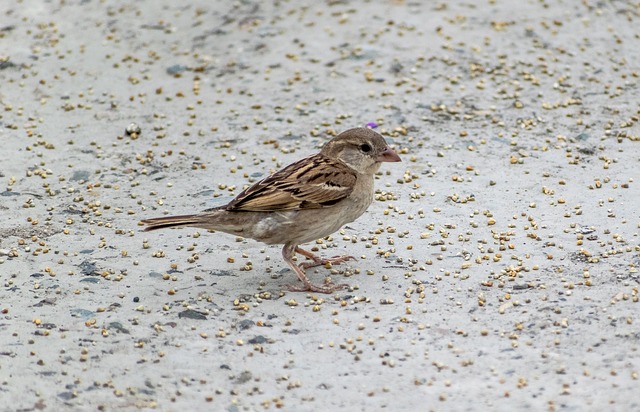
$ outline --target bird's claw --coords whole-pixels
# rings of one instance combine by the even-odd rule
[[[294,292],[309,292],[324,293],[328,294],[347,287],[349,286],[346,284],[335,284],[331,283],[323,285],[315,285],[311,283],[308,283],[301,286],[293,285],[287,285],[287,290]]]
[[[351,260],[357,260],[352,256],[335,256],[331,258],[316,258],[309,262],[301,262],[298,266],[304,270],[309,268],[329,264],[339,264]]]

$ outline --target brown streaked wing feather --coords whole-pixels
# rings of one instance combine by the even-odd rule
[[[299,160],[248,188],[241,193],[225,207],[226,210],[241,211],[277,211],[320,208],[332,206],[349,195],[352,191],[357,178],[356,172],[341,162],[326,157],[320,153],[312,156]]]

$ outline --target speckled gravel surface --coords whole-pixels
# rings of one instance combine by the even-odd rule
[[[480,2],[384,1],[145,1],[4,1],[0,7],[0,136],[3,146],[0,168],[0,314],[0,411],[159,410],[163,411],[344,410],[518,410],[531,411],[640,410],[640,307],[638,303],[640,252],[640,5],[629,1],[484,1]],[[327,275],[352,287],[330,296],[284,291],[296,278],[280,257],[280,249],[227,235],[186,229],[142,234],[139,220],[164,214],[192,213],[227,201],[247,184],[317,149],[336,132],[374,122],[405,162],[384,165],[377,179],[377,198],[364,217],[311,247],[326,255],[353,254],[359,260],[308,273],[318,283]]]

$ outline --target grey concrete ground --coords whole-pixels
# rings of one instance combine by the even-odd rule
[[[162,410],[251,410],[620,411],[640,410],[639,227],[640,5],[631,1],[235,1],[25,1],[0,4],[0,136],[2,143],[0,217],[0,410],[9,411]],[[354,254],[358,261],[309,273],[317,283],[327,276],[352,288],[329,296],[285,291],[296,278],[281,259],[279,248],[190,229],[141,233],[140,218],[194,212],[222,203],[265,174],[316,150],[336,132],[371,122],[396,147],[404,163],[385,164],[377,180],[377,198],[364,217],[311,247],[326,255]]]

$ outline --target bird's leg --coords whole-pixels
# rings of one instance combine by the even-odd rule
[[[322,293],[332,293],[337,290],[347,287],[347,284],[334,284],[316,285],[311,282],[306,275],[304,269],[293,261],[293,256],[299,249],[296,245],[290,244],[285,244],[282,251],[283,258],[296,274],[301,282],[303,282],[304,286],[298,286],[288,285],[288,289],[291,291],[308,291]],[[303,251],[312,256],[309,252]]]
[[[333,264],[339,264],[351,260],[355,260],[354,256],[335,256],[331,258],[325,258],[319,257],[312,253],[303,249],[298,246],[295,247],[295,252],[304,256],[307,258],[312,260],[312,262],[303,262],[298,265],[302,268],[306,269],[317,266],[324,265],[328,263]]]

